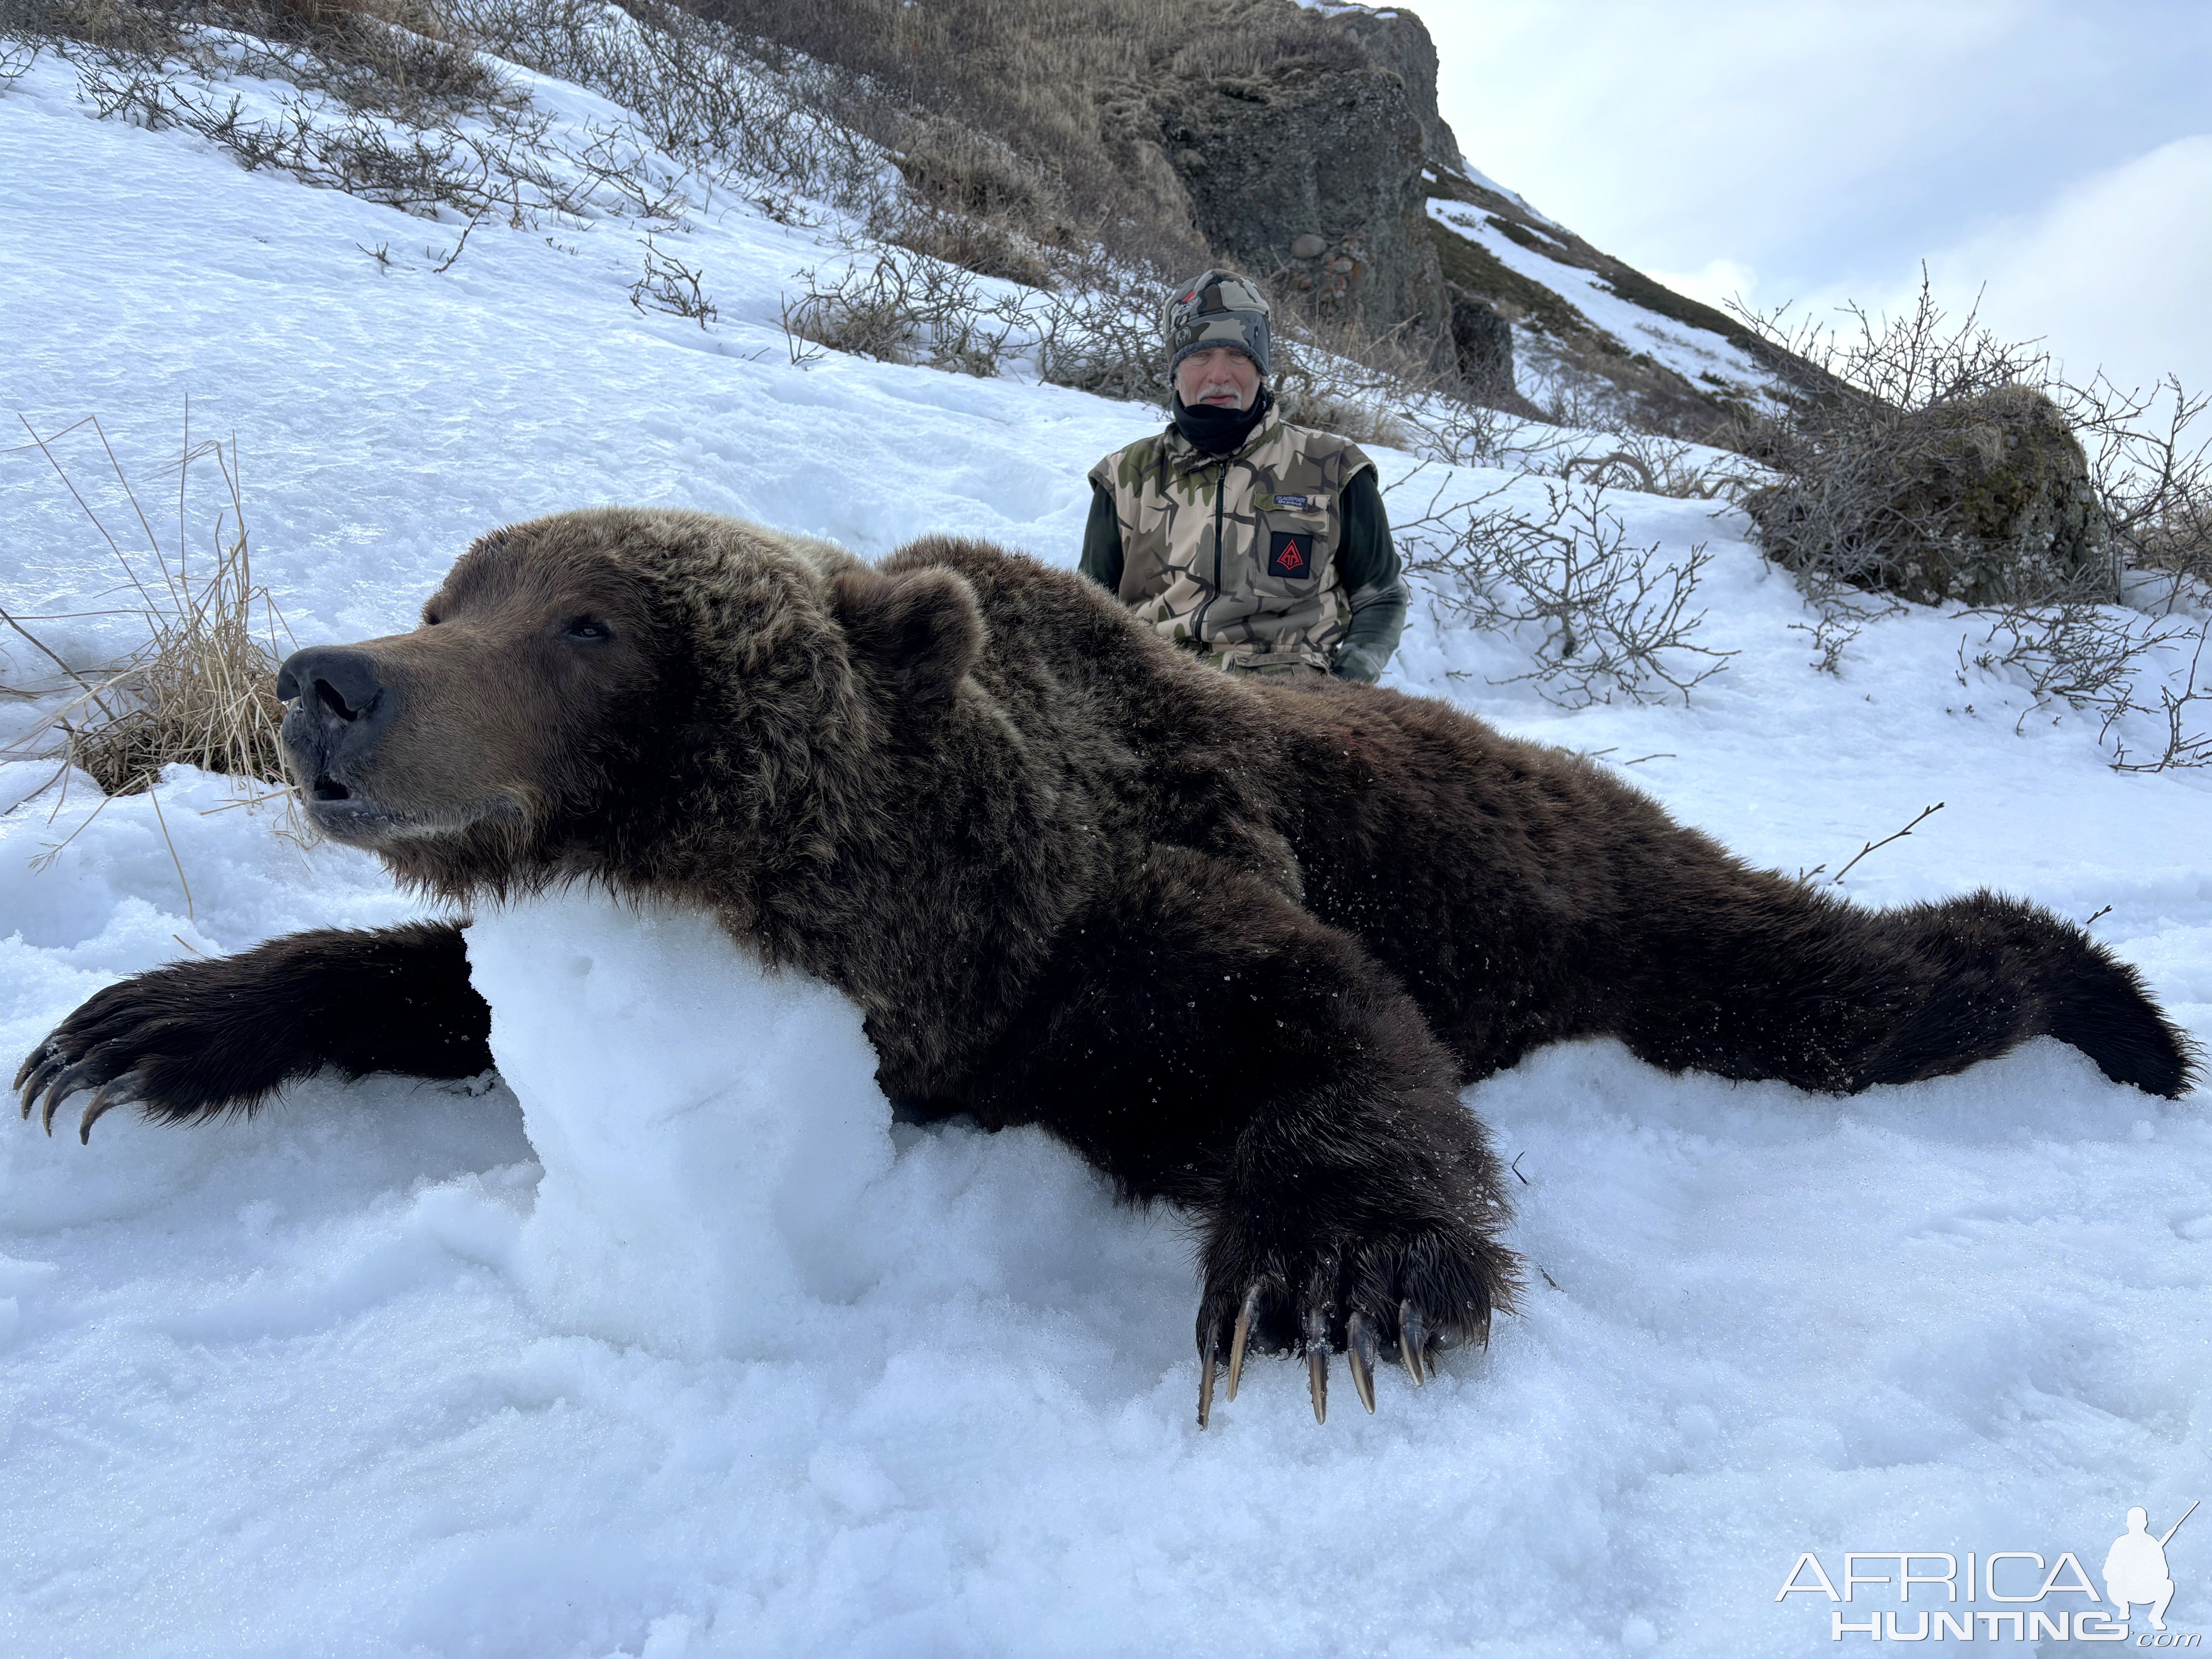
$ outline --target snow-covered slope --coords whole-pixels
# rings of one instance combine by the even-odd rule
[[[1492,305],[1512,325],[1519,392],[1545,407],[1595,405],[1631,412],[1640,423],[1699,439],[1731,412],[1761,405],[1818,376],[1816,371],[1764,340],[1737,319],[1674,293],[1590,244],[1480,173],[1458,173],[1439,164],[1428,170],[1430,232],[1449,282]]]
[[[87,1147],[10,1121],[0,1138],[0,1644],[12,1655],[1159,1654],[1798,1654],[1829,1644],[1831,1602],[1775,1594],[1808,1549],[1840,1580],[1844,1550],[2076,1552],[2094,1572],[2133,1503],[2161,1529],[2207,1486],[2212,1152],[2202,1096],[2172,1106],[2107,1085],[2075,1051],[2045,1042],[1956,1079],[1839,1101],[1649,1070],[1607,1043],[1557,1048],[1468,1092],[1526,1182],[1514,1242],[1542,1272],[1527,1311],[1419,1394],[1386,1376],[1373,1419],[1342,1404],[1320,1428],[1290,1367],[1265,1364],[1203,1434],[1194,1425],[1193,1274],[1176,1216],[1122,1210],[1081,1163],[1040,1135],[893,1127],[836,998],[759,977],[697,927],[559,904],[499,920],[478,942],[508,1081],[479,1089],[318,1082],[258,1119],[179,1133],[110,1115]],[[49,63],[0,94],[0,401],[43,433],[97,412],[152,510],[183,432],[238,436],[257,564],[302,641],[401,629],[465,541],[498,521],[595,501],[684,503],[836,538],[873,555],[921,531],[963,530],[1073,563],[1094,458],[1152,425],[1148,411],[1039,385],[831,357],[795,367],[777,321],[783,285],[824,250],[741,204],[694,215],[679,244],[721,311],[713,328],[632,308],[640,247],[614,222],[550,236],[483,226],[443,276],[450,234],[349,198],[240,170],[192,138],[94,121]],[[1797,597],[1703,503],[1618,497],[1638,538],[1714,545],[1708,636],[1740,653],[1687,707],[1553,710],[1522,686],[1510,647],[1416,617],[1392,677],[1524,733],[1609,755],[1684,818],[1781,868],[1838,864],[1939,799],[1947,810],[1851,872],[1857,898],[1893,903],[1989,884],[2087,918],[2201,1037],[2212,1038],[2212,794],[2202,776],[2114,774],[2083,722],[2030,715],[2021,690],[1957,665],[1963,623],[1923,611],[1871,627],[1837,679],[1808,668]],[[327,845],[304,854],[204,776],[110,803],[42,870],[32,859],[85,823],[89,787],[23,800],[46,769],[0,769],[0,1053],[13,1056],[113,976],[313,924],[379,925],[413,912],[365,857]],[[52,645],[91,663],[136,642],[116,604],[114,557],[35,452],[0,455],[0,592]],[[2197,1521],[2171,1544],[2176,1629],[2212,1623],[2212,1530]],[[688,1032],[640,1012],[655,967],[699,992]],[[104,462],[82,431],[58,452],[84,479]],[[780,1107],[804,1126],[744,1157]],[[1847,1618],[1897,1606],[1863,1586]],[[11,677],[46,671],[11,641]]]

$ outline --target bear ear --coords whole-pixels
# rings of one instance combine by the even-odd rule
[[[956,687],[980,657],[985,630],[975,592],[965,580],[951,570],[928,569],[890,574],[864,568],[842,572],[830,581],[830,602],[855,658],[900,705],[915,712],[930,712],[948,705]]]

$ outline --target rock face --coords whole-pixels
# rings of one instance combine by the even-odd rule
[[[2030,387],[2014,386],[1972,399],[1899,416],[1882,410],[1844,410],[1799,454],[1775,458],[1793,480],[1746,501],[1768,554],[1790,568],[1821,568],[1863,586],[1884,588],[1918,604],[2037,602],[2062,597],[2109,603],[2118,599],[2119,571],[2082,448],[2051,400]]]
[[[1495,403],[1515,393],[1512,331],[1510,325],[1492,303],[1448,283],[1450,341],[1460,375],[1477,403]]]
[[[1189,198],[1198,228],[1209,244],[1257,276],[1285,283],[1325,315],[1349,313],[1378,333],[1408,321],[1440,337],[1444,313],[1440,269],[1426,234],[1422,125],[1404,82],[1395,73],[1293,60],[1255,76],[1182,80],[1160,88],[1153,100],[1162,148]]]
[[[1351,6],[1336,16],[1335,21],[1378,70],[1398,75],[1405,87],[1411,106],[1421,128],[1425,159],[1463,173],[1468,169],[1451,128],[1440,116],[1437,100],[1438,54],[1422,20],[1411,12],[1397,9],[1374,10]]]

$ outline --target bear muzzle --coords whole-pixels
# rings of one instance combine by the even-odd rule
[[[352,839],[347,830],[368,828],[368,820],[385,816],[362,798],[359,785],[380,741],[390,726],[399,701],[367,652],[345,647],[319,647],[296,652],[279,667],[276,686],[278,697],[289,705],[280,732],[280,744],[311,817],[321,830],[340,839]]]
[[[422,683],[422,664],[387,659],[388,641],[318,647],[295,653],[279,668],[276,690],[288,707],[279,732],[280,747],[308,818],[320,831],[336,840],[373,849],[399,841],[459,831],[488,820],[518,821],[526,814],[514,791],[489,786],[468,726],[484,724],[485,710],[477,708],[473,722],[459,720],[453,686]]]

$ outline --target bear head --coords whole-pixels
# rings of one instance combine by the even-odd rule
[[[492,532],[470,548],[422,609],[421,626],[404,635],[297,652],[279,670],[283,750],[311,821],[332,838],[374,850],[401,879],[454,899],[530,890],[580,877],[642,890],[693,889],[726,911],[750,877],[825,858],[871,806],[869,757],[886,743],[913,743],[955,705],[984,642],[976,598],[963,578],[939,568],[883,575],[835,545],[696,513],[603,509],[557,515]]]

